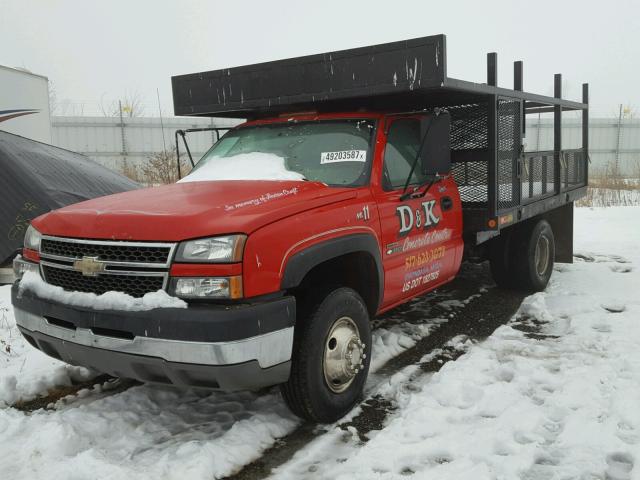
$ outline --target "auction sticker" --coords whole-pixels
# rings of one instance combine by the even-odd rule
[[[366,150],[343,150],[345,151],[325,152],[321,152],[321,159],[320,163],[323,164],[341,162],[350,162],[354,161],[361,162],[366,162]]]

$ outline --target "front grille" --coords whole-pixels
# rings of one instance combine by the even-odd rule
[[[68,291],[73,291],[94,293],[98,295],[111,291],[116,291],[125,293],[134,297],[143,297],[146,293],[156,291],[163,288],[164,276],[147,276],[103,274],[95,277],[85,276],[80,272],[54,267],[47,265],[42,265],[45,281],[53,285],[59,286]]]
[[[102,261],[159,264],[168,264],[171,248],[172,247],[165,244],[156,246],[152,244],[134,245],[127,243],[118,244],[118,242],[101,243],[97,242],[92,242],[82,243],[60,239],[43,238],[41,242],[41,253],[47,255],[53,255],[59,257],[65,257],[75,259],[79,259],[85,256],[92,257],[97,257]]]
[[[141,297],[148,293],[165,288],[173,252],[176,245],[172,243],[163,243],[86,240],[47,236],[42,236],[40,253],[44,279],[47,283],[61,287],[67,291],[87,292],[99,295],[111,291],[123,292],[134,297]],[[96,271],[91,270],[91,266],[98,267]]]

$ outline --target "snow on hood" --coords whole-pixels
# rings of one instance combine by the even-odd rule
[[[254,152],[252,153],[240,154],[228,157],[220,157],[213,159],[195,170],[187,176],[179,181],[179,183],[186,182],[225,180],[304,180],[304,176],[299,173],[287,170],[285,166],[285,159],[274,154],[268,153]]]

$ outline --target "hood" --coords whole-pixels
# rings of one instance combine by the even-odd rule
[[[178,241],[187,239],[231,233],[250,233],[263,226],[288,216],[325,205],[355,197],[356,191],[350,188],[333,188],[317,182],[287,181],[207,181],[175,184],[138,190],[102,197],[72,205],[46,214],[33,221],[34,227],[44,234],[50,235],[81,238],[150,241]]]

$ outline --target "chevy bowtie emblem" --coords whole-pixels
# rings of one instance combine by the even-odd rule
[[[86,256],[79,260],[74,261],[73,266],[74,270],[81,272],[83,276],[97,276],[101,272],[105,272],[105,263],[98,260],[98,257],[88,257]]]

